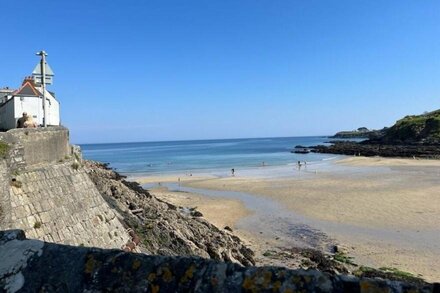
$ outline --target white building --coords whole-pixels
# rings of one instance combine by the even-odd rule
[[[16,128],[18,119],[22,117],[23,111],[34,118],[32,119],[39,125],[43,125],[43,119],[44,115],[43,111],[42,92],[42,87],[35,84],[35,77],[26,77],[22,85],[18,90],[13,91],[7,88],[3,89],[0,89],[0,130],[7,130]],[[60,125],[60,108],[59,103],[56,99],[54,93],[45,90],[47,118],[47,125]]]

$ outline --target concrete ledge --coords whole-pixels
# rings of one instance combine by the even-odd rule
[[[413,284],[379,279],[357,278],[352,276],[332,275],[314,270],[294,270],[272,267],[243,267],[230,263],[225,263],[199,258],[151,256],[140,254],[127,253],[122,251],[68,246],[25,239],[23,231],[18,230],[0,231],[0,288],[7,292],[116,292],[440,292],[440,284]]]

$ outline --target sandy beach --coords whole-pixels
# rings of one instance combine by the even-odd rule
[[[358,264],[376,267],[393,267],[419,275],[430,281],[440,281],[440,200],[440,161],[428,160],[396,159],[353,157],[330,163],[331,167],[309,166],[301,171],[292,171],[292,177],[276,178],[272,176],[265,177],[239,176],[218,178],[211,176],[189,176],[180,178],[182,185],[199,190],[212,190],[241,192],[253,197],[257,201],[261,199],[276,203],[271,209],[272,221],[267,220],[267,224],[258,226],[261,231],[252,230],[253,225],[266,220],[268,216],[252,220],[264,207],[253,207],[239,198],[234,198],[234,193],[224,199],[221,194],[215,198],[193,193],[170,192],[163,189],[154,189],[153,193],[168,201],[184,206],[197,206],[206,218],[221,228],[227,225],[233,228],[238,235],[256,247],[260,245],[276,245],[275,239],[289,240],[289,234],[280,230],[264,237],[278,219],[294,222],[301,222],[324,233],[337,244],[342,245]],[[139,183],[176,182],[176,176],[157,177],[137,178]]]

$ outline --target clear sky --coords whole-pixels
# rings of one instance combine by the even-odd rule
[[[379,128],[390,125],[401,116],[440,108],[440,1],[331,0],[248,0],[174,0],[120,0],[32,1],[0,1],[2,14],[0,54],[0,86],[18,87],[25,75],[29,75],[39,60],[35,53],[42,48],[49,53],[48,60],[56,75],[50,90],[55,91],[61,104],[62,123],[70,128],[73,143],[252,137],[323,135],[359,127]]]

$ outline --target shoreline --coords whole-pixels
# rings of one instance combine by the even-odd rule
[[[181,183],[184,187],[211,190],[245,192],[259,199],[271,200],[299,217],[289,220],[292,222],[306,219],[308,225],[323,232],[338,243],[347,248],[348,254],[355,257],[355,261],[362,265],[377,267],[394,267],[416,274],[422,274],[425,279],[435,281],[440,279],[440,265],[436,264],[436,256],[440,251],[440,229],[440,199],[435,198],[435,194],[440,194],[440,190],[436,183],[440,175],[440,161],[426,160],[347,157],[336,162],[331,162],[331,168],[325,167],[316,174],[312,173],[307,176],[292,176],[292,178],[254,177],[243,176],[229,177],[210,177],[194,176],[190,178],[181,178]],[[248,228],[255,224],[245,206],[235,219],[234,231],[248,242],[253,237],[253,247],[268,247],[280,245],[280,241],[275,241],[276,237],[283,238],[282,235],[260,241],[260,237],[266,236],[266,230],[261,234]],[[166,182],[176,182],[176,177],[172,176],[142,178],[139,183]],[[199,194],[198,203],[216,205],[221,203]],[[203,214],[210,221],[215,222],[215,214],[207,210]],[[225,207],[225,216],[229,211],[230,198],[220,204]],[[243,205],[235,201],[236,208]],[[191,195],[186,202],[191,203]]]

